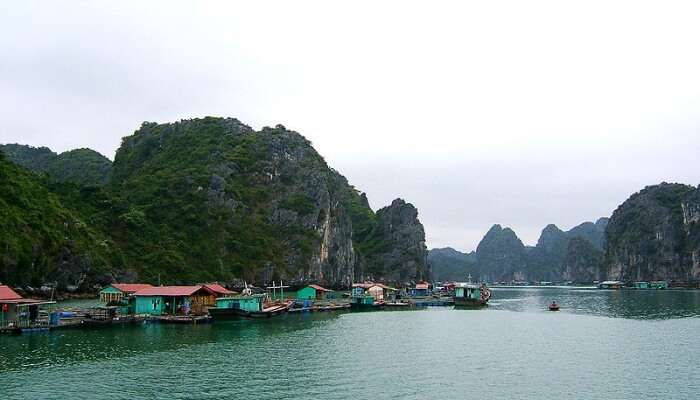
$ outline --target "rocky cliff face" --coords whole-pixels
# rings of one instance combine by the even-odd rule
[[[436,279],[441,280],[464,280],[469,273],[476,279],[488,281],[551,281],[558,282],[571,280],[576,282],[589,283],[601,276],[600,272],[605,228],[609,219],[601,217],[596,223],[585,222],[567,231],[563,231],[553,224],[547,225],[543,230],[536,246],[525,246],[511,229],[495,225],[489,231],[482,240],[475,253],[457,253],[462,257],[457,257],[440,249],[431,250],[431,263],[440,266]]]
[[[475,278],[479,276],[477,268],[477,261],[475,252],[464,253],[447,246],[446,248],[438,248],[429,250],[428,255],[428,262],[432,270],[433,276],[436,281],[465,281],[470,274]]]
[[[91,268],[91,262],[54,262],[37,280],[46,280],[65,272],[72,275],[73,267],[80,264],[107,277],[127,276],[143,281],[179,284],[214,280],[234,282],[242,280],[264,284],[274,279],[292,283],[318,282],[330,286],[347,286],[354,281],[369,276],[398,281],[419,279],[428,275],[424,232],[413,206],[400,199],[375,214],[369,207],[366,195],[355,190],[342,175],[330,168],[304,137],[280,125],[256,131],[235,119],[203,118],[167,124],[145,123],[133,135],[124,138],[109,172],[109,180],[104,187],[54,185],[55,196],[61,197],[94,230],[107,239],[99,245],[114,249],[118,254],[101,262],[101,268]],[[55,160],[48,149],[34,160]],[[63,177],[70,176],[75,163],[65,167]],[[86,282],[103,279],[94,275],[83,278]],[[25,278],[11,278],[12,282],[25,283]]]
[[[573,275],[576,282],[591,282],[598,279],[600,267],[600,258],[591,254],[589,247],[582,243],[590,244],[597,253],[601,252],[605,244],[604,232],[608,222],[608,218],[601,218],[594,222],[585,222],[565,232],[551,224],[545,227],[536,246],[528,255],[528,279],[535,281],[569,281]],[[596,264],[584,264],[595,260]],[[572,243],[576,239],[580,239]]]
[[[406,202],[402,199],[395,199],[392,204],[377,211],[377,215],[379,237],[386,243],[385,250],[380,252],[373,259],[381,265],[380,269],[375,270],[375,277],[369,277],[392,282],[408,282],[416,280],[431,279],[427,261],[427,249],[425,243],[425,234],[424,229],[418,218],[418,210],[411,204]]]
[[[596,280],[601,280],[602,275],[601,271],[603,255],[602,251],[589,241],[581,237],[574,237],[568,241],[567,250],[564,261],[563,273],[561,275],[561,280],[577,283],[589,283]]]
[[[120,256],[118,251],[112,248],[110,241],[84,219],[64,204],[58,195],[54,194],[36,175],[7,160],[0,151],[0,281],[7,284],[29,286],[38,288],[47,283],[55,284],[62,288],[71,290],[86,289],[88,285],[107,271],[110,264]]]
[[[182,210],[192,208],[194,224],[179,231],[187,244],[200,244],[198,249],[175,248],[186,264],[203,266],[195,269],[231,279],[238,277],[252,281],[264,282],[283,278],[292,282],[316,281],[331,285],[347,285],[363,272],[353,238],[353,212],[373,216],[372,210],[364,209],[363,201],[342,176],[330,168],[307,140],[297,133],[280,126],[256,132],[234,119],[207,118],[170,124],[146,124],[131,137],[126,138],[115,159],[113,186],[126,196],[130,207],[138,209],[151,221],[166,221],[167,225],[175,227],[181,224]],[[176,263],[160,263],[161,272],[171,272],[181,260],[172,260]],[[135,243],[139,239],[130,234],[123,242]],[[196,279],[198,273],[185,279]],[[159,192],[166,192],[168,196],[159,196]]]
[[[527,266],[525,246],[513,231],[509,228],[502,228],[501,225],[496,224],[488,231],[477,247],[475,254],[478,261],[480,273],[480,279],[488,281],[502,281],[525,280]]]
[[[598,219],[595,223],[591,222],[585,222],[573,228],[567,232],[568,237],[572,238],[576,237],[580,237],[586,240],[595,246],[596,249],[603,250],[605,243],[605,231],[610,218],[603,217]]]
[[[700,267],[698,253],[700,249],[700,189],[688,185],[664,183],[648,187],[633,195],[614,211],[606,230],[607,246],[605,257],[605,272],[608,279],[617,279],[625,281],[646,280],[667,280],[681,282],[697,282],[700,278]]]

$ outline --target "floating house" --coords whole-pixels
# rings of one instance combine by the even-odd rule
[[[101,290],[99,293],[100,302],[107,304],[116,304],[121,303],[123,299],[143,289],[153,287],[149,284],[129,283],[116,283],[108,286]]]
[[[221,285],[217,283],[209,283],[202,285],[205,287],[213,292],[214,292],[216,298],[231,296],[236,294],[236,292],[227,289]],[[211,306],[215,305],[215,301]]]
[[[633,287],[636,289],[649,289],[649,284],[648,282],[638,281],[639,282],[634,282]]]
[[[410,290],[410,295],[413,297],[422,297],[429,296],[430,294],[430,287],[429,283],[424,282],[420,282],[415,285],[415,287]]]
[[[368,295],[373,297],[375,301],[382,301],[389,300],[396,291],[396,289],[380,283],[355,283],[353,285],[352,294],[356,296],[363,295]]]
[[[619,281],[605,281],[598,284],[598,288],[601,289],[621,289],[623,285],[623,282]]]
[[[328,299],[333,298],[333,290],[327,289],[320,286],[312,284],[305,287],[297,291],[296,298],[300,300],[324,300]]]
[[[212,290],[203,285],[198,285],[194,286],[166,286],[146,288],[134,293],[135,301],[135,314],[162,315],[176,315],[205,314],[209,305],[216,304],[216,293]]]
[[[455,286],[453,298],[456,306],[483,306],[487,304],[491,296],[491,291],[483,284],[480,285],[469,282],[467,283],[456,283]]]
[[[48,326],[48,317],[45,321],[41,316],[41,311],[54,302],[23,298],[8,286],[4,285],[0,285],[0,329],[14,328],[18,329],[23,328],[32,328],[45,325]]]
[[[664,281],[653,281],[649,283],[649,288],[654,289],[668,289],[669,285],[668,286],[668,282]]]

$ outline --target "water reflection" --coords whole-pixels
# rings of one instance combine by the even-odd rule
[[[54,365],[74,364],[92,360],[110,360],[159,352],[181,349],[213,343],[229,342],[234,345],[283,334],[295,333],[313,328],[324,321],[340,317],[341,313],[306,313],[304,314],[291,314],[278,318],[267,320],[239,320],[200,325],[172,325],[149,322],[132,325],[114,326],[105,328],[93,329],[70,328],[55,330],[47,334],[36,334],[16,336],[4,335],[0,336],[0,372]]]

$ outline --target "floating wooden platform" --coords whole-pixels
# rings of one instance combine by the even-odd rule
[[[350,309],[350,304],[332,304],[330,305],[324,305],[307,307],[290,309],[288,312],[296,313],[301,312],[310,312],[331,311],[335,311],[339,310]]]
[[[206,314],[202,316],[154,316],[149,318],[148,321],[170,324],[204,324],[212,322],[212,318]]]

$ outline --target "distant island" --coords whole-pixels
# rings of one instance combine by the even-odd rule
[[[601,218],[594,222],[585,222],[566,232],[551,224],[544,228],[536,246],[525,246],[511,229],[495,225],[489,230],[473,252],[463,253],[451,248],[430,249],[429,260],[436,280],[459,280],[470,274],[476,279],[489,282],[557,282],[588,283],[605,280],[636,281],[668,280],[677,286],[696,286],[700,280],[700,188],[682,184],[663,183],[649,186],[634,194],[614,211],[610,218]]]

